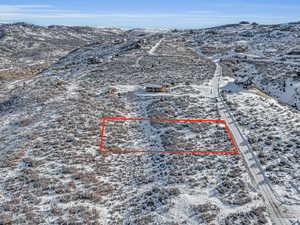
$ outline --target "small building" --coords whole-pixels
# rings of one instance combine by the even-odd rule
[[[168,87],[167,85],[151,84],[146,84],[145,86],[145,90],[148,92],[167,92],[167,87]]]
[[[112,88],[108,90],[107,93],[109,96],[113,96],[117,95],[118,90],[116,88]]]

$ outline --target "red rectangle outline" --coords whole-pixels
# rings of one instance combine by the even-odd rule
[[[162,153],[239,153],[239,151],[226,121],[224,120],[203,120],[183,119],[165,119],[137,118],[102,118],[101,133],[100,139],[99,152],[124,152],[122,153],[131,152],[142,152],[147,153],[151,152],[151,153],[155,152]],[[233,146],[234,151],[207,151],[159,151],[155,151],[151,150],[149,151],[119,150],[103,150],[103,141],[105,126],[105,120],[147,120],[166,121],[184,121],[205,122],[219,122],[224,123],[225,127],[226,130],[229,136],[229,138]]]

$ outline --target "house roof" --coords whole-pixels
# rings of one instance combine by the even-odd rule
[[[147,88],[162,88],[163,86],[164,85],[156,84],[145,84],[144,86]]]

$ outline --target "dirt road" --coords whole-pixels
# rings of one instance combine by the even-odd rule
[[[248,171],[252,179],[253,184],[258,191],[263,195],[265,202],[270,214],[274,224],[279,225],[286,225],[290,224],[290,223],[280,206],[281,203],[279,198],[276,193],[272,188],[270,182],[266,176],[262,167],[260,163],[255,155],[252,150],[252,149],[247,140],[242,133],[240,128],[233,116],[231,114],[228,107],[220,94],[219,83],[220,79],[222,75],[222,68],[217,61],[216,64],[216,70],[214,76],[211,83],[212,93],[212,97],[216,98],[218,99],[219,111],[223,119],[227,121],[231,131],[232,132],[239,150],[243,157],[247,166]]]

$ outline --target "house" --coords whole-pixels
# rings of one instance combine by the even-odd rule
[[[118,90],[116,88],[112,88],[108,90],[107,93],[109,96],[113,96],[117,95]]]
[[[167,87],[168,87],[167,85],[151,84],[146,84],[145,86],[145,90],[148,92],[167,92]]]

